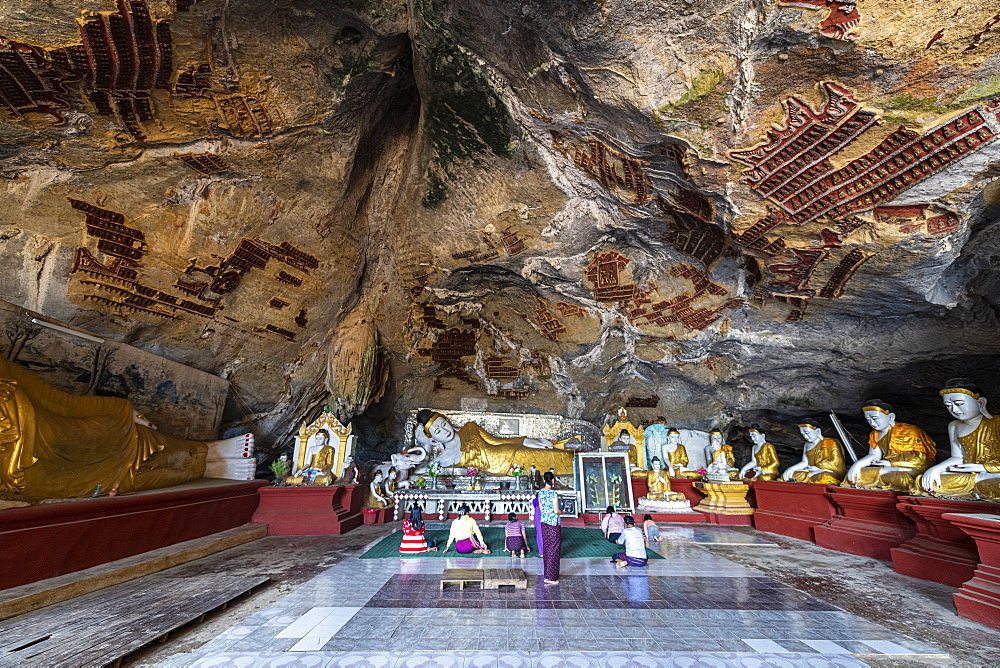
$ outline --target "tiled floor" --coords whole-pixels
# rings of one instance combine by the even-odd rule
[[[344,560],[284,597],[276,605],[252,615],[191,654],[175,654],[163,666],[424,666],[517,667],[540,666],[639,668],[643,666],[867,666],[853,655],[896,655],[946,658],[936,649],[869,622],[697,546],[693,536],[673,536],[658,547],[666,559],[654,561],[645,569],[617,569],[606,560],[563,560],[560,585],[548,587],[540,583],[541,559]],[[442,592],[439,582],[443,568],[499,568],[514,565],[529,574],[529,588],[482,591],[477,587],[463,590],[450,585]],[[716,531],[723,541],[730,530],[700,527],[701,539]]]

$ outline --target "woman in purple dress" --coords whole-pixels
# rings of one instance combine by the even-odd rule
[[[533,519],[535,530],[536,544],[538,551],[540,557],[544,557],[543,542],[539,501],[537,496],[532,500],[533,514]]]

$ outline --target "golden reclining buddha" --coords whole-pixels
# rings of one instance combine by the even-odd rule
[[[104,494],[114,490],[124,493],[172,486],[199,478],[208,473],[214,477],[244,479],[253,478],[252,435],[208,443],[171,438],[148,427],[126,399],[75,395],[57,389],[29,371],[0,357],[0,493],[28,499],[69,498],[93,495],[99,484]]]

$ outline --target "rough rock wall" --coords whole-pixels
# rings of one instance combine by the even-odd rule
[[[15,302],[231,379],[230,429],[252,428],[277,447],[303,415],[329,401],[361,428],[365,458],[396,448],[404,411],[420,406],[556,413],[597,421],[627,403],[637,418],[699,428],[760,422],[793,452],[799,441],[788,427],[802,417],[838,409],[862,436],[857,403],[872,394],[897,405],[900,416],[942,436],[947,419],[934,390],[951,375],[972,375],[988,387],[998,377],[1000,81],[1000,15],[992,2],[706,2],[364,2],[197,0],[56,3],[0,0],[0,131],[3,135],[0,258],[18,270],[0,275],[0,290]]]

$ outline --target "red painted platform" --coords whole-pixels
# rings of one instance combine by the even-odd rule
[[[981,562],[976,570],[972,579],[964,583],[953,597],[959,615],[996,629],[1000,629],[1000,515],[990,514],[965,514],[945,513],[942,517],[971,537],[976,543]]]
[[[254,523],[264,523],[268,525],[268,535],[340,535],[363,524],[360,506],[363,500],[365,488],[361,486],[325,486],[305,487],[263,487],[259,489],[260,504],[252,519]]]
[[[726,515],[714,513],[700,513],[705,518],[701,521],[712,524],[727,526],[754,526],[754,515]]]
[[[691,503],[692,508],[696,507],[706,496],[694,487],[693,484],[697,480],[682,478],[669,478],[671,486],[673,491],[683,493]]]
[[[828,496],[835,506],[836,515],[825,523],[814,528],[814,537],[817,545],[834,550],[888,561],[892,558],[890,550],[913,537],[916,531],[912,522],[897,509],[897,497],[901,495],[895,491],[867,490],[829,486]]]
[[[915,537],[891,550],[894,571],[905,575],[956,587],[973,578],[976,568],[980,561],[975,541],[942,515],[948,513],[978,513],[993,514],[1000,511],[1000,505],[980,502],[948,500],[926,497],[900,496],[896,507],[914,522],[916,529]]]
[[[757,506],[754,516],[754,524],[757,529],[805,540],[814,541],[814,528],[825,523],[835,515],[834,507],[827,495],[828,485],[775,481],[750,482]]]
[[[248,523],[258,504],[257,489],[269,483],[262,481],[247,482],[203,479],[174,488],[117,496],[51,503],[0,511],[0,590],[70,573],[237,527]]]

